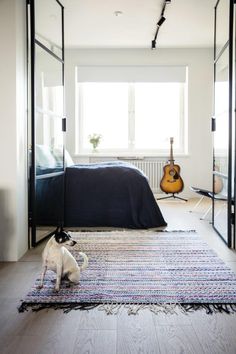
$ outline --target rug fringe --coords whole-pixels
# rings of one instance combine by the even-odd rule
[[[18,312],[21,313],[26,311],[30,308],[31,308],[33,312],[38,312],[45,309],[63,310],[64,313],[68,313],[72,310],[82,310],[80,311],[87,310],[91,310],[101,305],[102,304],[96,303],[79,303],[81,304],[75,303],[37,303],[39,304],[32,303],[22,302],[20,306],[18,308]]]
[[[103,304],[98,306],[98,310],[100,311],[104,311],[107,315],[115,315],[119,313],[121,309],[124,305],[120,304],[116,304],[110,303],[112,304]]]
[[[181,305],[184,309],[185,312],[192,312],[203,309],[206,311],[206,314],[221,313],[231,314],[236,312],[236,304],[202,304],[197,303],[193,304],[181,304]]]
[[[160,313],[169,314],[176,314],[180,311],[185,314],[191,313],[200,310],[205,310],[206,314],[223,313],[227,314],[231,314],[236,313],[236,304],[214,304],[194,303],[190,304],[182,303],[170,303],[148,304],[136,304],[108,303],[104,304],[98,303],[43,303],[36,304],[32,303],[22,302],[18,308],[18,312],[21,313],[27,311],[31,308],[33,312],[37,312],[41,310],[46,309],[63,310],[64,313],[68,313],[72,310],[90,310],[96,308],[100,311],[104,311],[108,315],[117,315],[124,309],[126,310],[128,315],[136,315],[142,310],[148,309],[153,313],[157,315]]]

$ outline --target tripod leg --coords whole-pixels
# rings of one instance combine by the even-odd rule
[[[164,197],[158,198],[155,199],[158,200],[159,200],[172,198],[182,200],[187,202],[187,199],[182,198],[177,196],[175,196],[174,192],[172,195]]]
[[[177,196],[176,197],[173,193],[173,198],[174,198],[188,202],[187,201],[187,199]]]
[[[174,197],[172,196],[165,196],[167,197],[156,198],[156,200],[168,199]]]

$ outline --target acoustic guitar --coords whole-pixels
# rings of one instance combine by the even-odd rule
[[[164,174],[161,180],[160,185],[161,190],[166,193],[171,193],[173,194],[178,193],[182,191],[184,187],[184,184],[182,179],[180,175],[180,166],[174,163],[173,152],[173,145],[174,139],[170,137],[170,156],[169,163],[163,167]]]

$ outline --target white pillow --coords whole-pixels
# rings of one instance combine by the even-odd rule
[[[57,164],[56,160],[51,151],[49,147],[45,145],[36,145],[36,166],[38,166],[44,168],[55,168]]]
[[[65,152],[65,167],[68,167],[74,165],[74,163],[70,155],[66,149]],[[53,152],[54,157],[56,161],[60,163],[62,159],[61,153],[62,155],[62,150],[60,149],[54,149]]]

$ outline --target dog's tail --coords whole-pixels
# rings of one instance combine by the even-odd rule
[[[83,258],[83,263],[80,268],[82,269],[80,270],[83,270],[87,268],[88,264],[88,258],[86,254],[82,252],[79,252],[80,256],[84,257]]]

